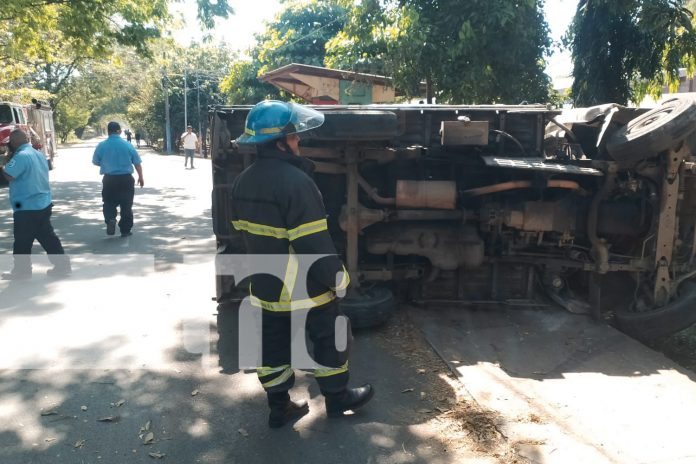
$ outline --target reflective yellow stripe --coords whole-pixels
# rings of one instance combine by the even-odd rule
[[[287,229],[274,227],[253,223],[243,220],[239,220],[237,221],[231,221],[234,228],[240,231],[245,231],[254,235],[268,236],[280,239],[288,239],[288,233]]]
[[[328,230],[327,220],[325,218],[319,220],[303,224],[295,228],[288,231],[288,237],[291,241],[308,235]]]
[[[282,302],[290,302],[298,274],[299,264],[298,260],[294,253],[292,246],[290,246],[289,249],[288,262],[283,282],[283,287],[281,291],[280,300]]]
[[[350,278],[348,273],[344,266],[341,272],[342,276],[341,280],[337,286],[335,287],[335,291],[337,292],[342,291],[347,289],[350,283]]]
[[[315,369],[314,374],[315,378],[320,378],[327,377],[340,374],[348,371],[348,360],[346,363],[341,366],[337,368],[321,368]]]
[[[281,384],[287,381],[293,374],[293,370],[288,366],[283,373],[278,377],[274,379],[267,382],[262,382],[262,386],[265,388],[270,388]]]
[[[259,132],[262,134],[274,134],[279,133],[283,130],[282,129],[281,127],[272,127],[268,128],[263,128],[259,129]]]
[[[251,283],[250,285],[250,302],[252,306],[258,307],[268,311],[277,312],[287,312],[295,310],[308,309],[324,305],[334,300],[337,297],[333,291],[329,291],[312,298],[290,301],[269,302],[260,299],[251,293]]]
[[[290,367],[289,363],[288,365],[284,365],[277,367],[261,367],[257,368],[257,373],[259,377],[262,377],[277,373],[282,371]]]
[[[251,129],[247,127],[245,127],[245,134],[253,136],[257,135],[254,133],[256,132]]]
[[[230,221],[236,230],[243,231],[256,235],[273,237],[280,239],[289,239],[290,241],[312,234],[328,230],[328,227],[326,219],[319,220],[303,224],[295,228],[288,230],[289,229],[275,227],[254,223],[244,220]]]

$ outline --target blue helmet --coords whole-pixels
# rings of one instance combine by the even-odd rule
[[[267,100],[256,104],[247,115],[244,133],[235,141],[239,144],[259,144],[282,138],[287,135],[304,132],[321,126],[324,122],[324,115],[317,111],[298,104],[271,100]]]

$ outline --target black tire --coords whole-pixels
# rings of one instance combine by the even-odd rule
[[[339,304],[341,309],[346,316],[350,319],[352,328],[357,329],[361,329],[375,327],[382,325],[390,318],[394,311],[395,307],[395,301],[393,293],[386,287],[378,286],[368,289],[361,289],[351,290],[346,297],[341,300]]]
[[[696,101],[691,97],[676,97],[665,101],[658,107],[632,120],[609,138],[606,147],[609,154],[614,160],[621,162],[632,162],[655,156],[664,151],[674,147],[696,129]]]
[[[308,139],[338,141],[348,140],[352,141],[363,140],[373,141],[378,140],[389,140],[399,135],[399,127],[397,115],[391,111],[372,110],[348,111],[334,111],[328,110],[324,111],[325,121],[323,125],[316,129],[303,133],[302,138]]]
[[[620,330],[637,339],[646,342],[676,333],[696,323],[696,283],[690,282],[684,282],[680,287],[679,295],[675,301],[655,310],[642,312],[636,312],[620,311],[616,313],[615,318],[616,325]]]

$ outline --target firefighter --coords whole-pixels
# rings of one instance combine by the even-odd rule
[[[370,384],[348,390],[347,385],[349,377],[348,356],[351,334],[349,323],[345,324],[347,346],[340,352],[336,346],[336,318],[342,315],[337,299],[337,293],[344,294],[349,282],[348,273],[339,258],[328,230],[322,197],[311,176],[313,162],[299,156],[300,133],[322,126],[324,114],[298,104],[275,101],[263,101],[254,106],[247,116],[244,133],[235,142],[240,145],[256,145],[257,160],[236,178],[232,187],[232,226],[242,234],[247,254],[270,254],[287,256],[287,263],[283,263],[285,277],[280,279],[266,274],[251,276],[249,288],[251,305],[262,309],[262,366],[256,371],[266,393],[270,409],[269,427],[277,428],[308,413],[307,401],[290,401],[289,392],[295,380],[290,357],[290,317],[293,312],[306,311],[306,329],[313,346],[312,358],[322,366],[313,372],[324,398],[328,417],[339,417],[366,404],[375,392]],[[295,282],[298,272],[295,255],[324,255],[310,267],[306,282]],[[306,288],[305,298],[294,297],[297,288]]]

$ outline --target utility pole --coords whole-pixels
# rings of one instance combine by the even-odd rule
[[[199,76],[196,72],[196,78],[197,100],[198,125],[198,135],[201,141],[201,145],[204,157],[207,158],[207,150],[205,134],[203,134],[202,129],[202,122],[200,104],[200,85]]]
[[[184,81],[184,132],[188,126],[187,107],[187,80],[186,69],[184,69],[184,73],[183,77]]]
[[[165,96],[165,142],[164,146],[166,154],[170,155],[172,151],[171,146],[171,137],[170,114],[169,98],[168,85],[168,79],[165,73],[163,79],[163,84]]]

